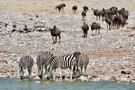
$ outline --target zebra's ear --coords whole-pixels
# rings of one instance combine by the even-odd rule
[[[77,52],[79,51],[75,52],[74,51],[74,56],[79,55],[81,55],[81,52]]]

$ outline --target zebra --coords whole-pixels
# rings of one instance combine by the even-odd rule
[[[49,73],[48,75],[50,79],[50,73],[51,75],[53,70],[54,70],[53,77],[54,81],[55,79],[56,68],[58,68],[60,71],[60,77],[62,81],[61,69],[65,69],[69,68],[71,72],[70,80],[72,81],[73,69],[73,67],[77,64],[79,56],[80,55],[82,54],[79,52],[74,52],[73,54],[69,54],[57,57],[57,56],[54,57],[49,67],[49,71],[48,69]]]
[[[77,65],[79,66],[75,66],[73,70],[73,72],[77,78],[77,76],[81,76],[76,74],[78,74],[78,73],[82,75],[83,69],[84,71],[84,76],[86,76],[87,72],[87,66],[89,62],[89,58],[87,54],[83,53],[80,54],[82,55],[80,55],[78,60],[78,64]]]
[[[29,74],[29,78],[31,78],[32,67],[34,63],[33,58],[30,56],[25,56],[21,58],[19,62],[19,66],[20,72],[19,70],[20,74],[20,78],[22,81],[24,73],[24,69],[28,68],[27,69]]]
[[[37,61],[38,73],[39,77],[42,78],[43,77],[43,67],[45,67],[45,74],[44,75],[47,74],[48,70],[47,72],[47,67],[51,62],[53,58],[53,54],[51,52],[47,51],[41,54],[37,57]]]

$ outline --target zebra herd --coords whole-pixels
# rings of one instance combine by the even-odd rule
[[[87,73],[87,66],[89,62],[89,58],[87,54],[82,53],[78,52],[79,51],[70,54],[66,54],[61,56],[54,56],[54,54],[48,51],[45,52],[40,54],[37,58],[37,63],[36,61],[38,70],[38,76],[42,79],[44,75],[47,75],[50,79],[53,74],[53,78],[55,81],[55,77],[56,69],[59,69],[60,73],[59,72],[60,76],[61,81],[62,80],[62,76],[61,69],[68,69],[69,67],[70,71],[70,80],[72,80],[73,76],[77,77],[82,75],[82,72],[85,68],[85,77]],[[19,64],[20,79],[23,79],[24,73],[24,69],[28,68],[27,69],[29,74],[29,78],[31,78],[32,67],[34,63],[34,61],[32,57],[30,56],[25,56],[20,59]],[[80,72],[80,74],[78,75],[75,73]],[[45,71],[44,69],[45,67]],[[44,71],[46,72],[43,72]]]

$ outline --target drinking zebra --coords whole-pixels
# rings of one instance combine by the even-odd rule
[[[21,58],[19,62],[20,76],[21,79],[23,79],[24,72],[24,68],[25,70],[27,68],[29,74],[29,78],[31,78],[32,67],[34,63],[33,58],[30,56],[25,56]]]
[[[51,62],[53,59],[53,54],[52,53],[47,51],[48,52],[45,52],[41,54],[37,57],[37,61],[38,73],[39,77],[42,78],[43,76],[43,67],[45,67],[45,74],[47,74],[48,70],[47,72],[47,67]]]
[[[82,75],[83,70],[84,72],[84,76],[86,76],[87,72],[87,66],[89,62],[89,58],[87,54],[83,53],[80,54],[82,55],[80,55],[78,60],[78,64],[77,65],[79,66],[75,66],[73,71],[75,75],[75,77]],[[81,75],[76,75],[79,73],[77,72],[81,72],[79,74]]]
[[[72,81],[73,68],[77,63],[78,65],[78,59],[80,54],[81,56],[81,53],[79,52],[74,52],[73,54],[69,54],[57,57],[57,56],[53,58],[53,59],[49,67],[49,68],[48,72],[49,71],[48,75],[50,79],[50,75],[51,75],[53,70],[54,70],[53,77],[54,80],[55,78],[56,69],[57,67],[60,71],[60,77],[62,81],[61,69],[65,69],[69,68],[71,71],[70,81],[71,79]]]

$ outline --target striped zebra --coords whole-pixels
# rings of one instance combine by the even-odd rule
[[[86,76],[87,72],[87,66],[89,62],[89,58],[87,54],[83,53],[80,54],[82,55],[80,55],[78,60],[78,64],[77,65],[79,66],[75,66],[73,72],[74,70],[74,74],[79,74],[77,73],[80,71],[81,76],[83,71],[84,71],[84,75]],[[79,75],[75,75],[77,76]]]
[[[72,54],[70,54],[57,57],[57,56],[53,58],[53,59],[49,67],[49,72],[50,72],[48,76],[49,76],[50,79],[50,73],[51,75],[53,70],[54,70],[53,77],[54,80],[55,78],[56,69],[57,67],[60,71],[60,77],[62,81],[61,69],[65,69],[69,68],[71,71],[70,81],[71,79],[72,81],[73,68],[77,63],[79,56],[80,55],[82,54],[79,52],[75,52]]]
[[[33,58],[30,56],[25,56],[21,58],[19,62],[20,76],[21,79],[23,79],[24,72],[24,68],[25,70],[27,68],[29,74],[29,78],[31,78],[32,67],[34,63]]]
[[[47,66],[52,62],[53,58],[53,54],[51,52],[47,51],[41,54],[37,57],[37,61],[38,73],[39,77],[42,78],[43,76],[43,69],[45,66],[45,74],[47,74],[48,70],[47,71]]]

